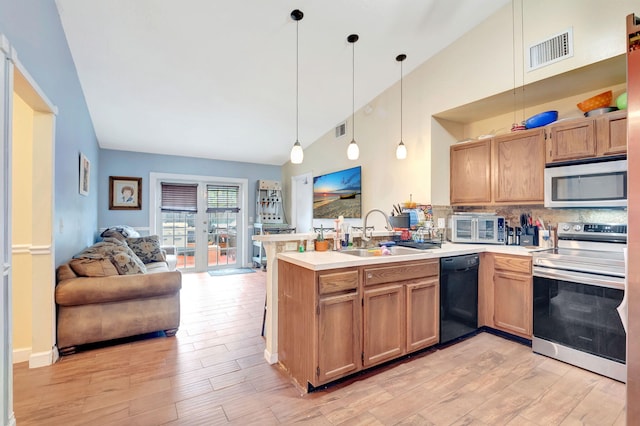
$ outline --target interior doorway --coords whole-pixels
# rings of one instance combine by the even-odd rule
[[[19,63],[14,68],[12,107],[12,173],[11,177],[12,199],[11,225],[12,245],[12,298],[13,362],[28,361],[31,368],[52,364],[57,356],[53,349],[55,345],[55,310],[54,291],[55,287],[53,245],[53,155],[55,119],[55,108]]]
[[[297,232],[312,232],[313,220],[313,178],[311,172],[291,177],[291,200],[293,225]]]

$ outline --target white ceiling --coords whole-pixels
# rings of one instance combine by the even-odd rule
[[[305,15],[299,23],[299,139],[304,148],[352,114],[352,47],[345,39],[353,32],[361,38],[355,45],[355,105],[357,110],[400,79],[400,69],[395,57],[400,53],[408,54],[403,66],[405,75],[504,5],[510,0],[327,0],[323,1],[277,0],[56,0],[62,23],[101,148],[279,165],[286,163],[296,136],[295,106],[296,102],[296,23],[290,17],[290,12],[298,7]]]

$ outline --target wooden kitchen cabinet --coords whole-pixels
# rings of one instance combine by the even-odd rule
[[[469,142],[452,145],[450,149],[450,201],[452,205],[471,205],[491,203],[491,139],[486,139],[475,142]]]
[[[363,328],[364,332],[363,349],[363,366],[367,367],[396,358],[404,354],[404,289],[401,284],[379,286],[369,289],[365,289],[363,293],[364,300],[363,305]]]
[[[544,178],[545,156],[544,129],[533,129],[503,135],[490,139],[454,145],[450,148],[451,163],[450,198],[452,205],[467,205],[524,204],[541,204],[544,200]]]
[[[546,164],[577,160],[583,160],[605,156],[616,155],[625,155],[627,142],[626,111],[618,111],[598,116],[577,119],[550,125],[546,131]]]
[[[544,178],[545,156],[544,131],[540,129],[518,132],[496,137],[493,141],[494,149],[494,157],[492,174],[494,183],[493,192],[493,202],[498,203],[516,203],[520,204],[544,202]]]
[[[433,260],[368,268],[364,268],[363,327],[363,366],[368,367],[435,344],[439,342],[439,260]]]
[[[624,110],[605,114],[596,119],[597,145],[597,156],[622,155],[626,155],[627,151],[627,112]]]
[[[359,270],[355,268],[346,268],[334,270],[315,272],[297,265],[278,260],[278,361],[299,385],[306,389],[308,384],[317,386],[350,374],[361,369],[361,327],[362,321]]]
[[[482,253],[479,275],[479,325],[490,327],[528,339],[532,339],[532,291],[533,281],[531,268],[532,262],[531,257],[488,253]]]
[[[278,259],[278,362],[301,388],[316,387],[349,375],[361,370],[438,343],[439,339],[439,259],[432,259],[424,261],[400,262],[375,266],[365,266],[316,271]]]
[[[431,346],[439,342],[439,274],[431,277],[415,280],[405,284],[406,304],[406,348],[407,352],[411,352]]]

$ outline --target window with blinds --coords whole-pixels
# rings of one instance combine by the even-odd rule
[[[207,186],[207,213],[234,212],[236,213],[240,211],[238,199],[239,193],[239,186],[225,185],[217,185],[211,184]]]
[[[162,182],[161,185],[161,211],[166,212],[197,212],[197,184],[188,184],[166,183]]]

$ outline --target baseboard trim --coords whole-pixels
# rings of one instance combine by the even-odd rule
[[[278,357],[277,353],[273,354],[271,354],[266,348],[264,351],[264,357],[267,362],[272,365],[277,363],[278,361]]]
[[[29,359],[29,368],[37,368],[51,365],[53,362],[53,350],[48,350],[50,351],[36,353],[32,353]]]
[[[14,364],[24,362],[26,362],[30,360],[31,352],[31,348],[22,348],[18,349],[14,349],[12,353],[12,363]]]

